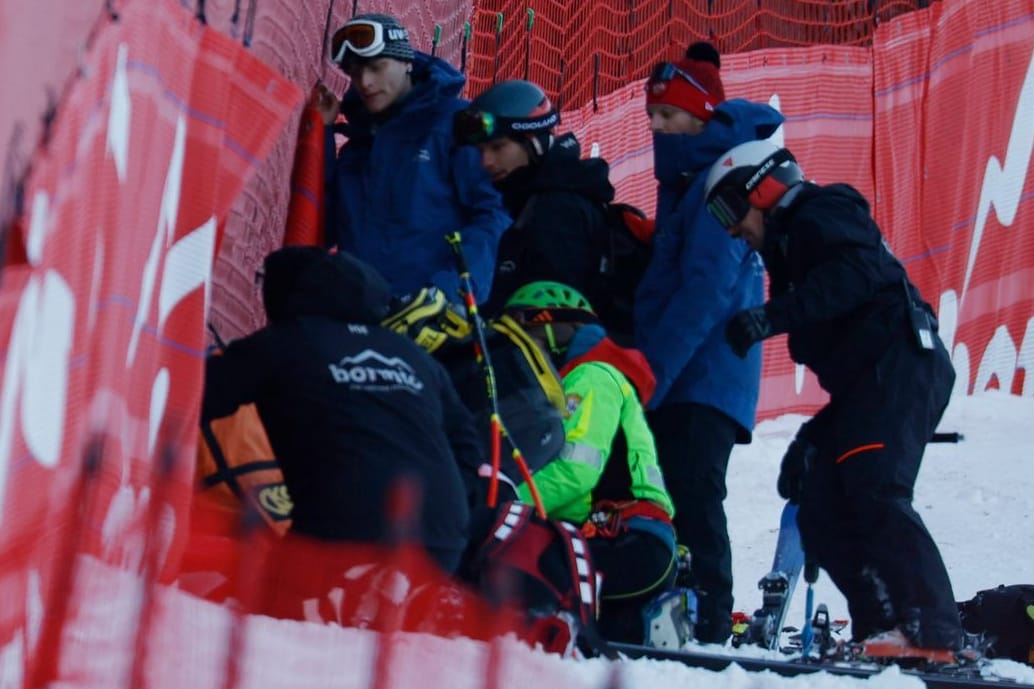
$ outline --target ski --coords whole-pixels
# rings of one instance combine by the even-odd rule
[[[805,560],[796,519],[798,506],[786,503],[782,512],[775,553],[771,570],[759,581],[758,586],[762,593],[762,605],[739,631],[734,630],[732,644],[736,647],[746,644],[751,644],[774,650],[780,650],[780,638],[789,606]]]
[[[825,661],[792,659],[780,660],[725,654],[693,648],[686,648],[682,650],[665,650],[629,644],[613,643],[608,645],[612,651],[631,659],[669,660],[712,671],[721,671],[734,663],[749,672],[769,671],[787,677],[825,672],[833,675],[866,678],[875,676],[887,668],[887,664],[863,660],[847,662],[836,660]],[[903,675],[915,677],[925,683],[927,689],[1031,689],[1032,685],[997,676],[981,677],[979,663],[971,666],[956,666],[927,670],[904,668],[900,670]]]

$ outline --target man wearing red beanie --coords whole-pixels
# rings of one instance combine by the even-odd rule
[[[661,63],[655,67],[646,89],[646,101],[652,124],[655,111],[673,114],[670,110],[679,110],[698,119],[700,131],[706,122],[710,121],[717,106],[726,100],[719,72],[720,60],[715,50],[712,54],[702,47],[710,44],[696,44],[686,53],[696,55],[705,59],[686,58],[674,63]]]
[[[754,250],[731,239],[705,209],[703,190],[708,169],[731,146],[772,136],[784,118],[770,106],[726,98],[719,72],[720,57],[708,43],[696,43],[678,62],[661,62],[654,67],[646,85],[646,108],[654,138],[654,171],[658,184],[657,227],[652,258],[637,292],[635,306],[635,344],[647,358],[657,378],[657,389],[649,407],[649,422],[655,436],[659,461],[676,508],[674,522],[680,542],[690,548],[698,607],[697,641],[724,644],[731,632],[732,589],[731,550],[723,504],[726,493],[726,473],[733,444],[750,442],[758,396],[761,364],[760,348],[754,348],[741,360],[724,342],[723,327],[737,312],[763,303],[763,265]]]

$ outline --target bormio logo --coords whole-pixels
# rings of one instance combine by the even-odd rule
[[[387,391],[400,390],[416,394],[422,390],[424,385],[411,366],[398,357],[387,357],[371,349],[367,349],[352,357],[346,357],[336,364],[330,363],[328,367],[335,382],[349,385],[353,388],[371,391]]]
[[[273,483],[259,487],[256,492],[256,498],[261,507],[276,521],[289,519],[293,506],[291,499],[284,483]]]

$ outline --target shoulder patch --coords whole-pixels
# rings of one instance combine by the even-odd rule
[[[582,396],[575,394],[569,394],[566,396],[565,415],[569,416],[575,412],[582,403]]]

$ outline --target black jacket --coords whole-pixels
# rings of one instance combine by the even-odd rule
[[[516,170],[498,185],[507,209],[515,220],[500,241],[492,292],[484,311],[494,316],[513,292],[526,283],[539,280],[560,281],[582,291],[591,302],[598,268],[596,247],[607,220],[605,205],[614,199],[614,189],[608,179],[609,165],[600,158],[581,159],[579,142],[571,133],[557,138],[539,162]]]
[[[863,196],[845,183],[821,187],[807,182],[789,193],[796,194],[785,208],[775,208],[766,221],[765,245],[762,253],[770,279],[770,298],[764,309],[776,333],[788,333],[791,359],[812,369],[825,391],[835,395],[872,367],[895,338],[913,338],[909,317],[909,301],[925,310],[934,326],[933,312],[909,281],[904,267],[889,250]]]
[[[448,570],[454,568],[464,545],[468,526],[468,511],[460,465],[473,472],[481,460],[472,421],[441,365],[412,341],[377,325],[367,324],[373,314],[382,314],[388,291],[356,288],[354,266],[295,265],[286,270],[271,270],[267,260],[264,296],[272,324],[229,345],[225,353],[208,360],[202,419],[222,417],[244,403],[255,401],[293,501],[293,531],[325,539],[374,542],[389,538],[385,513],[386,493],[401,476],[415,477],[422,490],[418,535],[434,557]]]

